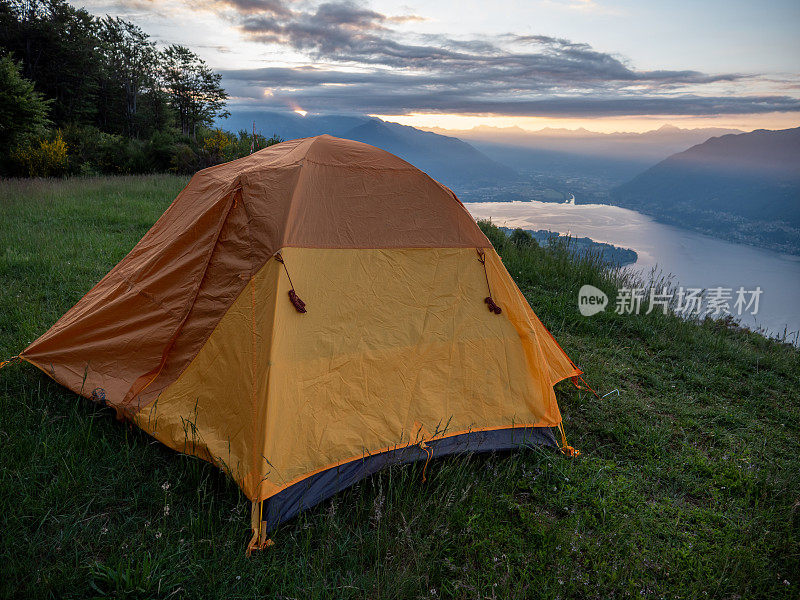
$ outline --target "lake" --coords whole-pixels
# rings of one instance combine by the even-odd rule
[[[787,331],[796,343],[796,332],[800,331],[800,256],[786,255],[745,245],[728,242],[660,223],[638,212],[614,206],[594,204],[563,204],[532,201],[528,202],[470,202],[464,204],[475,218],[489,218],[498,226],[538,230],[544,229],[633,249],[638,253],[638,261],[631,267],[648,273],[655,268],[673,276],[674,284],[686,287],[711,288],[722,287],[736,290],[742,285],[746,291],[761,287],[758,315],[744,314],[740,322],[752,328],[762,328],[770,334],[781,336]]]

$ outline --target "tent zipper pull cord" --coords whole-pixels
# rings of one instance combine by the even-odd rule
[[[580,390],[584,390],[588,391],[594,395],[597,399],[601,398],[599,394],[589,386],[587,382],[583,378],[579,376],[572,376],[571,380],[575,387]],[[578,382],[578,381],[583,382],[583,387]]]
[[[558,428],[561,434],[562,441],[562,445],[559,450],[564,454],[572,458],[580,456],[580,451],[573,447],[567,444],[566,437],[562,421],[558,424]]]
[[[305,303],[299,298],[294,289],[293,284],[284,260],[279,251],[274,255],[275,259],[283,265],[285,271],[290,284],[290,290],[288,293],[290,301],[298,313],[306,313],[307,311]]]
[[[502,310],[494,301],[491,294],[491,290],[489,282],[488,275],[486,268],[486,258],[484,250],[478,248],[477,250],[479,262],[483,265],[484,273],[487,287],[489,294],[484,300],[488,307],[488,310],[493,313],[498,315],[502,314]]]
[[[20,355],[16,355],[4,361],[0,362],[0,369],[1,369],[8,365],[21,360],[21,356]]]

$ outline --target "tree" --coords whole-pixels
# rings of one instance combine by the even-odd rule
[[[224,109],[228,95],[220,85],[221,75],[212,71],[202,59],[185,47],[172,44],[161,53],[161,68],[162,84],[168,95],[171,106],[175,109],[181,131],[185,135],[190,135],[196,139],[197,125],[211,125],[215,116],[226,117],[230,115]]]
[[[4,153],[24,135],[36,133],[44,129],[48,123],[47,117],[50,101],[44,99],[34,88],[34,84],[21,76],[21,65],[13,61],[10,56],[3,56],[0,60],[0,147]]]
[[[111,104],[110,109],[120,114],[122,122],[121,132],[130,137],[138,137],[140,133],[139,105],[142,95],[155,89],[158,64],[158,52],[146,33],[134,24],[118,18],[107,17],[100,20],[99,37],[105,62],[104,87],[110,88]],[[105,121],[113,121],[107,116]]]
[[[0,0],[0,45],[12,54],[15,59],[22,61],[22,75],[32,81],[36,87],[45,97],[53,99],[50,117],[57,126],[73,123],[90,123],[96,112],[96,93],[99,71],[102,61],[98,60],[98,49],[97,26],[95,18],[85,10],[73,7],[64,0]]]

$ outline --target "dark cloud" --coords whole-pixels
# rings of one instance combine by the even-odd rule
[[[271,14],[280,17],[288,18],[292,16],[293,12],[284,0],[217,0],[214,2],[217,6],[228,7],[245,14],[254,13],[262,13]]]
[[[312,112],[403,114],[415,112],[482,114],[513,116],[582,117],[594,116],[760,114],[774,112],[800,111],[800,100],[785,96],[701,96],[693,94],[652,95],[648,94],[599,94],[579,96],[538,96],[520,97],[508,93],[502,85],[487,83],[479,88],[473,84],[472,94],[462,93],[460,85],[439,82],[434,78],[424,80],[395,73],[350,73],[313,69],[270,68],[261,70],[223,71],[227,88],[241,103],[282,108],[296,104]],[[264,96],[265,88],[272,95]]]
[[[354,2],[326,2],[315,6],[278,0],[209,0],[233,10],[232,18],[246,38],[267,44],[275,44],[302,52],[321,65],[316,68],[271,68],[222,72],[229,89],[241,100],[279,105],[294,102],[309,110],[339,110],[393,113],[427,111],[529,115],[716,114],[799,110],[797,101],[788,97],[725,97],[697,95],[702,86],[724,83],[730,86],[744,82],[753,77],[736,73],[708,74],[693,70],[637,70],[620,57],[596,50],[587,44],[550,36],[510,34],[483,39],[457,39],[443,35],[410,35],[393,28],[394,23],[420,19],[417,15],[388,16]]]

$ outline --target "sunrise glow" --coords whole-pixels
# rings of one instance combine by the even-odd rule
[[[550,118],[546,117],[415,113],[406,115],[370,114],[380,119],[431,131],[454,132],[486,127],[502,129],[507,128],[517,128],[527,131],[538,131],[546,128],[572,130],[584,129],[600,133],[629,132],[640,133],[653,130],[665,125],[671,125],[685,129],[719,127],[749,131],[757,129],[777,129],[795,127],[800,121],[800,112],[779,113],[700,116],[692,115],[665,115],[582,118]]]

